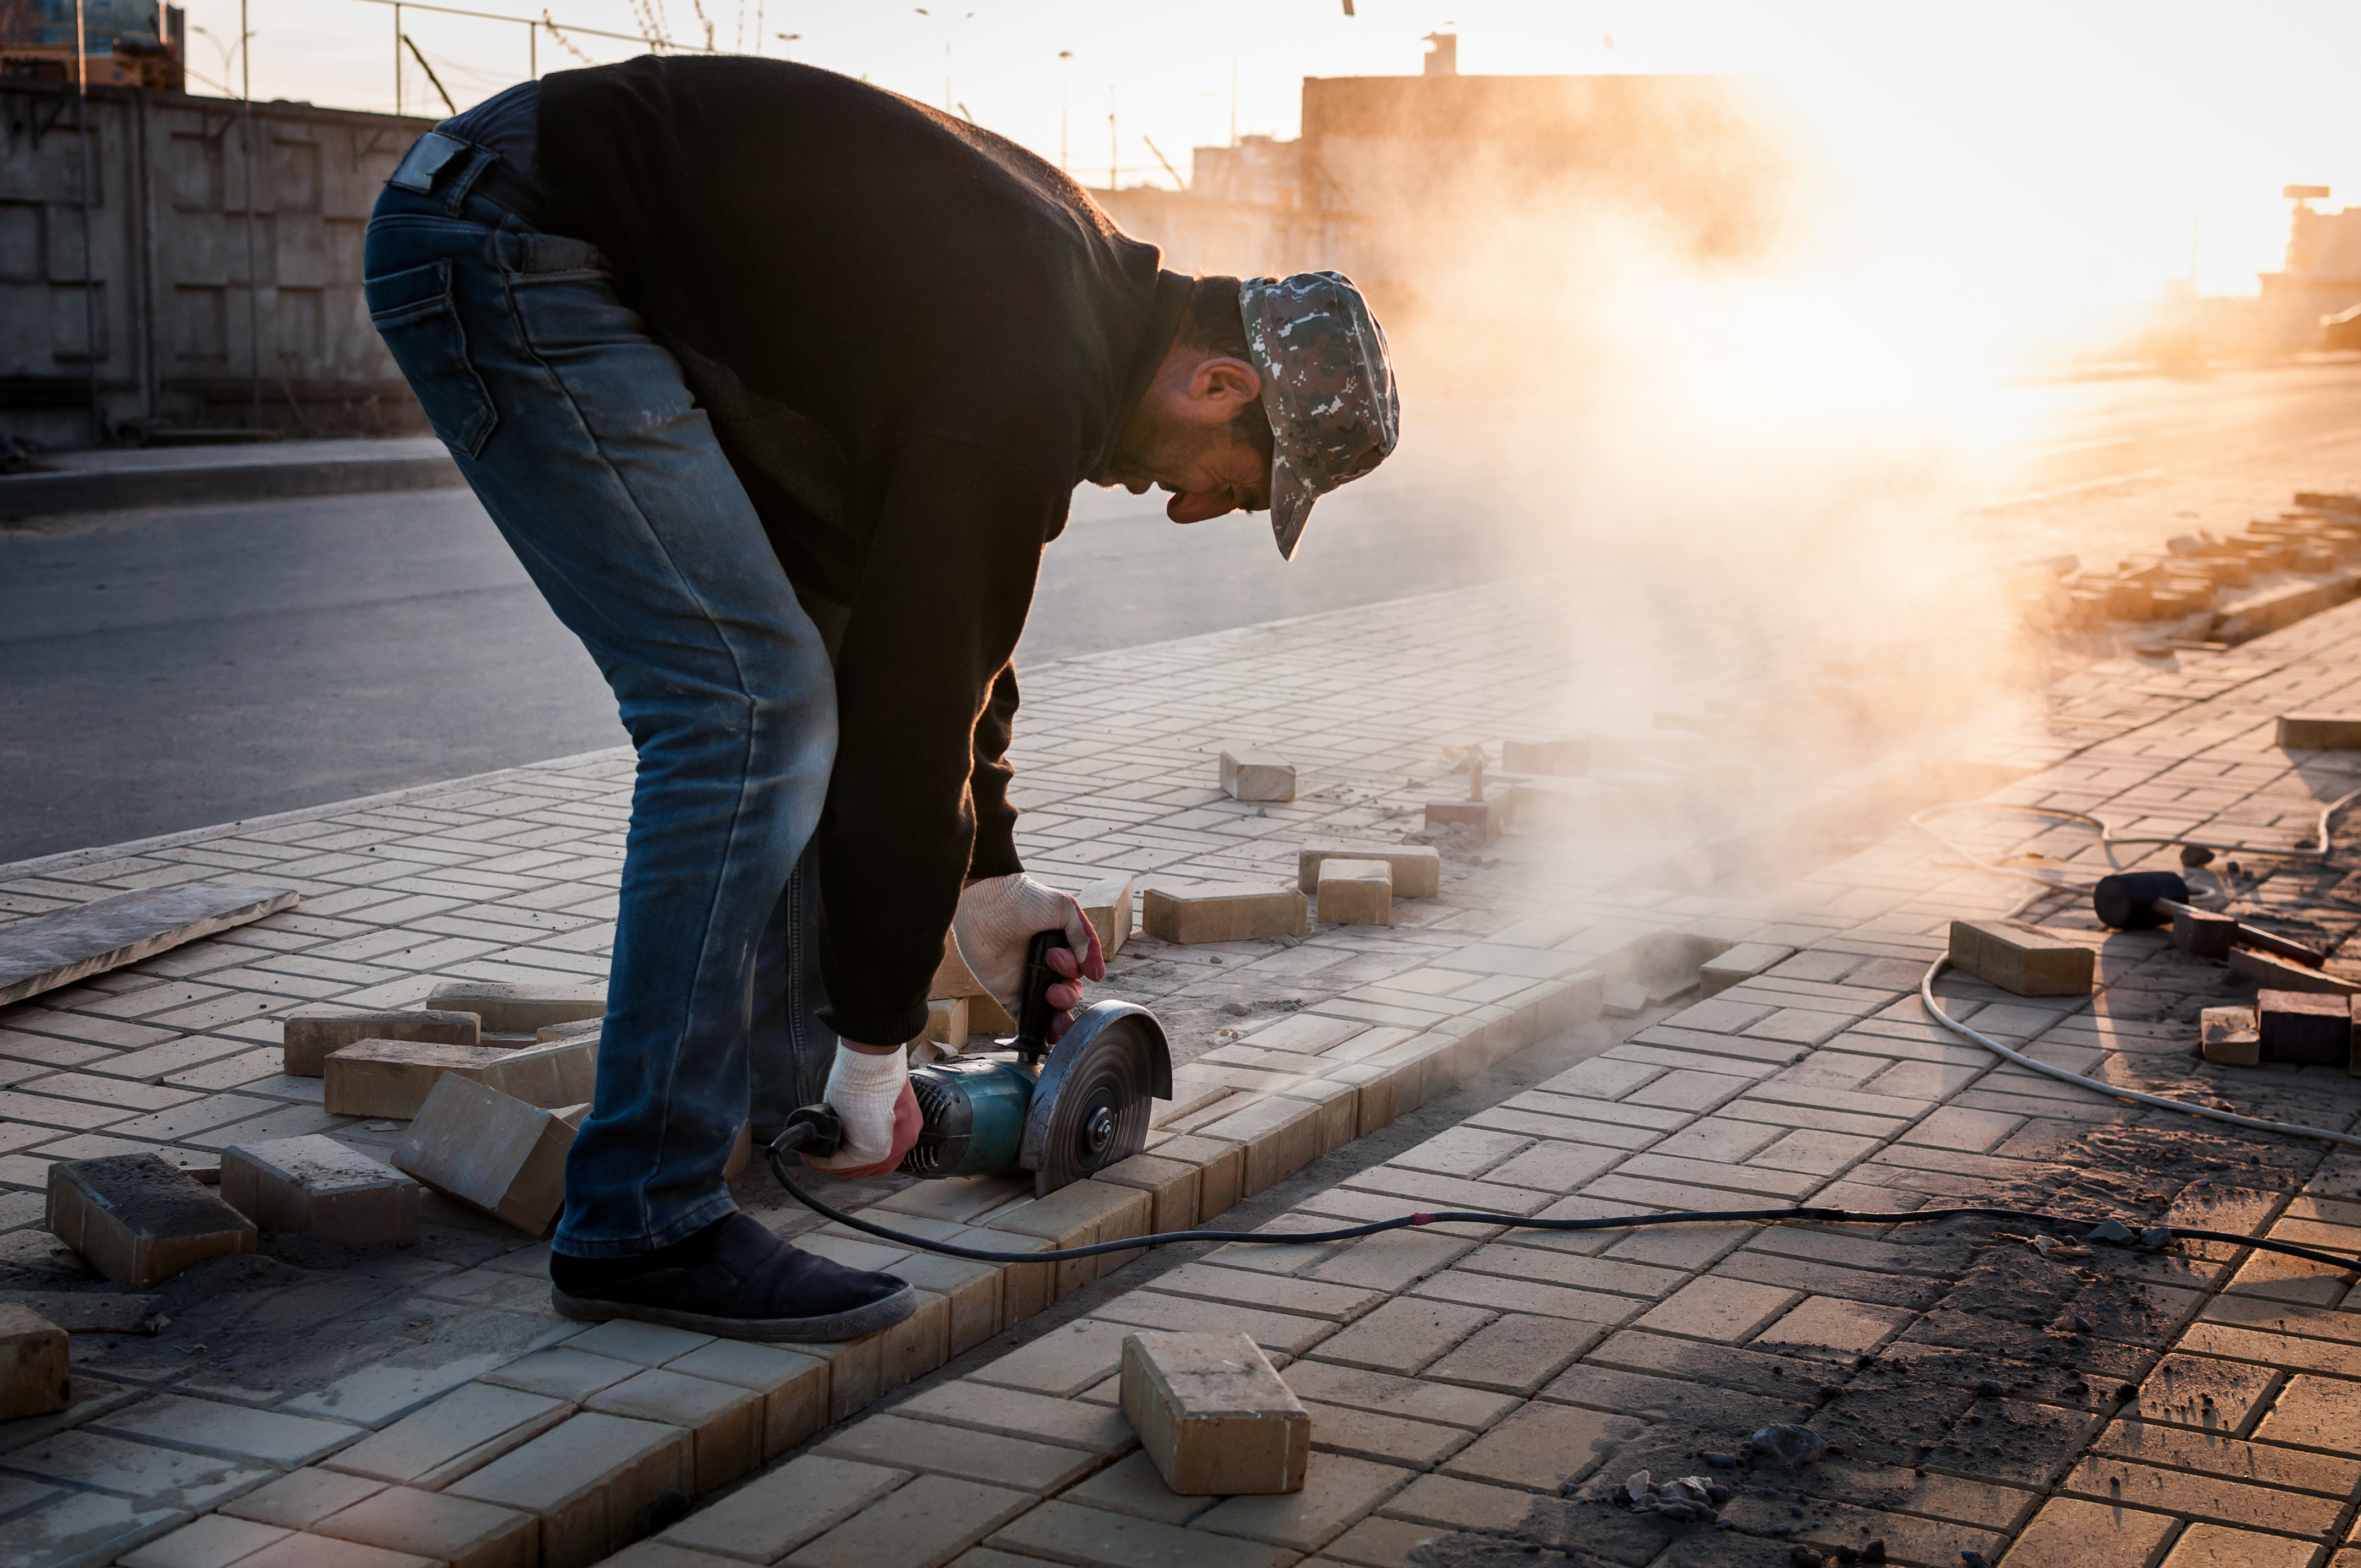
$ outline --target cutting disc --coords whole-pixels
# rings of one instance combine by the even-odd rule
[[[1128,1003],[1101,1002],[1081,1012],[1044,1063],[1027,1116],[1018,1163],[1035,1174],[1037,1198],[1141,1151],[1149,1127],[1152,1100],[1172,1095],[1169,1048],[1161,1026],[1147,1010]]]

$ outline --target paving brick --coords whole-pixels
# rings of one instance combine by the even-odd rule
[[[299,1533],[281,1540],[241,1561],[237,1568],[436,1568],[435,1560],[375,1546]]]
[[[1587,1475],[1602,1462],[1602,1451],[1641,1429],[1631,1418],[1573,1406],[1537,1402],[1526,1405],[1445,1462],[1442,1469],[1452,1475],[1548,1492]]]
[[[357,1429],[344,1423],[164,1393],[99,1415],[91,1421],[90,1428],[239,1458],[249,1458],[280,1465],[301,1465],[343,1446],[360,1434]]]
[[[910,1316],[878,1334],[879,1393],[889,1392],[935,1370],[950,1359],[950,1310],[949,1299],[931,1291],[915,1291],[916,1306]]]
[[[1088,919],[1098,935],[1104,956],[1111,958],[1118,954],[1135,930],[1135,877],[1126,875],[1100,879],[1084,887],[1077,896]]]
[[[664,1532],[662,1542],[761,1563],[772,1562],[808,1541],[910,1478],[909,1473],[877,1467],[818,1454],[804,1454],[761,1475]]]
[[[1416,1373],[1499,1315],[1491,1311],[1464,1304],[1404,1297],[1389,1302],[1319,1343],[1312,1353],[1320,1360],[1381,1372],[1408,1375]]]
[[[1599,1342],[1605,1331],[1596,1325],[1554,1317],[1510,1313],[1477,1331],[1462,1344],[1426,1368],[1423,1377],[1521,1395],[1531,1394]]]
[[[1312,1414],[1314,1449],[1418,1470],[1429,1469],[1473,1439],[1466,1429],[1346,1407],[1328,1405],[1307,1399],[1304,1408]]]
[[[825,1345],[805,1345],[802,1350],[829,1365],[829,1422],[845,1421],[875,1401],[881,1392],[882,1354],[880,1335],[870,1335],[858,1340]]]
[[[693,1478],[693,1435],[681,1428],[586,1411],[445,1488],[447,1493],[537,1515],[541,1519],[540,1560],[544,1568],[580,1568],[620,1550],[641,1533],[640,1523],[649,1508],[667,1491],[687,1496]]]
[[[583,1405],[586,1409],[682,1427],[694,1436],[694,1491],[697,1496],[715,1490],[761,1464],[764,1443],[764,1405],[762,1394],[730,1384],[688,1376],[668,1367],[646,1369],[590,1397]]]
[[[2058,1497],[2047,1503],[2010,1550],[2007,1560],[2012,1568],[2089,1568],[2093,1564],[2142,1563],[2151,1561],[2178,1521],[2164,1514]]]
[[[482,1069],[478,1080],[525,1103],[554,1110],[589,1102],[594,1097],[599,1044],[597,1036],[561,1039],[511,1051]]]
[[[1001,1435],[983,1442],[968,1429],[885,1413],[871,1416],[823,1440],[817,1452],[882,1467],[945,1475],[1038,1494],[1053,1491],[1095,1467],[1099,1458],[1090,1451]]]
[[[738,1568],[733,1560],[654,1539],[642,1540],[606,1561],[604,1568]]]
[[[1296,769],[1282,755],[1265,750],[1237,750],[1219,752],[1218,775],[1221,790],[1233,799],[1250,802],[1291,802],[1296,796]]]
[[[1995,922],[1954,920],[1949,925],[1949,958],[1957,969],[2020,996],[2086,995],[2093,989],[2094,956],[2089,948],[2043,939],[2029,930]]]
[[[799,1568],[881,1568],[885,1563],[928,1568],[945,1563],[1024,1510],[1032,1500],[1028,1494],[928,1474],[916,1478],[831,1529],[785,1560]]]
[[[622,1380],[640,1369],[636,1363],[608,1356],[588,1354],[564,1344],[535,1352],[483,1374],[478,1381],[544,1395],[561,1400],[578,1401],[599,1389]]]
[[[1837,1298],[1814,1296],[1804,1299],[1755,1338],[1756,1345],[1786,1353],[1846,1360],[1872,1349],[1908,1325],[1915,1314],[1904,1309],[1875,1307]]]
[[[323,1461],[328,1469],[435,1490],[550,1429],[569,1413],[572,1407],[563,1399],[478,1381],[467,1384]],[[611,1364],[627,1376],[632,1369],[620,1364]]]
[[[1323,924],[1383,927],[1393,926],[1391,871],[1388,862],[1380,860],[1330,858],[1321,863],[1318,875],[1319,918]]]
[[[393,1486],[310,1526],[312,1534],[405,1552],[448,1563],[451,1568],[533,1568],[539,1560],[538,1522],[531,1514],[425,1490]]]
[[[2184,1530],[2165,1560],[2162,1568],[2311,1568],[2319,1550],[2314,1541],[2200,1523]]]
[[[1794,955],[1794,948],[1771,943],[1752,942],[1736,945],[1699,966],[1699,994],[1709,998],[1782,962]]]
[[[1199,1171],[1197,1223],[1202,1223],[1235,1205],[1241,1196],[1246,1167],[1246,1149],[1240,1145],[1202,1137],[1181,1136],[1164,1141],[1150,1151],[1151,1157],[1194,1165]]]
[[[565,1348],[630,1362],[644,1366],[662,1365],[699,1348],[717,1343],[714,1337],[664,1325],[619,1319],[604,1322],[573,1336],[566,1343]]]
[[[1183,1496],[1171,1490],[1146,1451],[1136,1451],[1062,1492],[1061,1501],[1175,1525],[1182,1524],[1214,1505],[1218,1498],[1203,1496]]]
[[[2167,1426],[2143,1420],[2111,1422],[2092,1446],[2092,1453],[2180,1469],[2195,1470],[2287,1490],[2299,1490],[2343,1497],[2361,1484],[2361,1462]]]
[[[1512,1396],[1445,1383],[1401,1376],[1308,1359],[1290,1365],[1285,1378],[1301,1398],[1425,1422],[1447,1424],[1473,1431],[1485,1430],[1516,1407],[1518,1400]]]
[[[63,1411],[71,1404],[68,1333],[26,1305],[0,1302],[0,1420]]]
[[[428,1041],[467,1046],[479,1044],[479,1018],[467,1012],[417,1010],[374,1011],[322,1007],[299,1010],[283,1019],[282,1070],[290,1076],[320,1078],[329,1054],[363,1039]]]
[[[202,1517],[115,1560],[123,1568],[225,1568],[291,1533],[278,1527],[214,1514]]]
[[[1433,1276],[1412,1288],[1416,1295],[1463,1302],[1499,1311],[1567,1319],[1586,1324],[1614,1324],[1627,1320],[1647,1304],[1633,1298],[1451,1268]]]
[[[2226,1066],[2253,1067],[2259,1064],[2261,1038],[2255,1007],[2250,1005],[2206,1008],[2200,1014],[2200,1052],[2206,1061]]]
[[[563,1201],[565,1163],[575,1128],[561,1113],[529,1105],[452,1073],[439,1079],[392,1157],[393,1165],[445,1195],[536,1236],[552,1224]]]
[[[386,1483],[316,1467],[299,1469],[221,1504],[221,1514],[291,1530],[302,1530],[385,1488]]]
[[[408,1177],[322,1134],[232,1146],[222,1156],[220,1197],[266,1232],[314,1234],[343,1243],[411,1245],[417,1242],[421,1186]]]
[[[1350,1321],[1382,1303],[1385,1298],[1376,1290],[1334,1283],[1191,1263],[1159,1275],[1148,1288],[1154,1291],[1206,1300],[1267,1308],[1301,1316],[1317,1317],[1341,1323]]]
[[[1298,886],[1306,895],[1317,893],[1321,866],[1330,859],[1379,860],[1388,865],[1393,896],[1405,899],[1434,898],[1440,892],[1441,856],[1437,850],[1425,846],[1330,844],[1299,849],[1297,864]]]
[[[1388,1517],[1448,1529],[1464,1529],[1514,1535],[1532,1509],[1535,1499],[1531,1492],[1441,1474],[1421,1475],[1380,1504],[1380,1511]]]
[[[1201,1173],[1197,1166],[1151,1154],[1141,1154],[1093,1172],[1092,1179],[1109,1184],[1135,1188],[1149,1193],[1152,1205],[1149,1229],[1152,1234],[1192,1229],[1197,1223]]]
[[[990,1544],[1031,1557],[1092,1568],[1159,1568],[1167,1564],[1187,1564],[1189,1568],[1285,1568],[1298,1554],[1281,1546],[1201,1531],[1061,1501],[1051,1501],[1036,1508],[990,1538]]]
[[[2341,1501],[2242,1484],[2216,1476],[2194,1475],[2129,1463],[2108,1456],[2092,1455],[2082,1460],[2067,1477],[2063,1489],[2077,1496],[2102,1498],[2113,1505],[2172,1512],[2191,1518],[2265,1529],[2294,1530],[2317,1536],[2328,1530],[2339,1512]]]
[[[1301,1491],[1274,1495],[1233,1497],[1192,1521],[1191,1530],[1248,1538],[1308,1552],[1362,1517],[1412,1478],[1413,1471],[1334,1453],[1313,1454],[1309,1473]]]
[[[1334,1330],[1329,1320],[1190,1299],[1143,1289],[1107,1300],[1093,1310],[1092,1317],[1142,1329],[1184,1333],[1243,1331],[1268,1351],[1292,1356],[1304,1353]]]
[[[1741,1341],[1787,1309],[1796,1299],[1794,1291],[1732,1279],[1707,1276],[1682,1288],[1639,1318],[1634,1327],[1654,1332],[1729,1342]]]
[[[1267,1190],[1323,1153],[1323,1107],[1302,1100],[1275,1095],[1258,1099],[1201,1129],[1205,1137],[1234,1143],[1243,1147],[1242,1195],[1246,1196]]]
[[[606,1006],[604,985],[582,983],[541,984],[470,981],[438,985],[426,1000],[430,1009],[475,1013],[487,1033],[531,1036],[544,1026],[601,1017]]]
[[[420,1041],[362,1039],[331,1053],[324,1064],[324,1108],[330,1115],[403,1120],[415,1117],[436,1083],[445,1074],[479,1081],[488,1069],[507,1054],[507,1047],[489,1045],[456,1045]]]
[[[719,1339],[666,1362],[665,1370],[750,1390],[763,1399],[761,1459],[767,1461],[798,1444],[825,1424],[829,1402],[829,1366],[825,1361],[773,1345]]]
[[[1119,1368],[1122,1340],[1137,1330],[1119,1323],[1085,1320],[1054,1328],[1030,1343],[987,1364],[971,1376],[985,1382],[1007,1386],[1061,1398],[1071,1397],[1112,1376]]]
[[[1142,925],[1148,935],[1177,944],[1193,944],[1239,941],[1275,937],[1309,935],[1309,904],[1302,894],[1291,888],[1177,893],[1151,887],[1142,896]]]
[[[1136,1333],[1124,1341],[1121,1366],[1122,1411],[1169,1487],[1181,1496],[1290,1492],[1302,1487],[1311,1446],[1311,1418],[1252,1339],[1243,1332]]]
[[[1055,1398],[956,1378],[940,1383],[895,1406],[896,1415],[939,1421],[955,1426],[1074,1448],[1103,1455],[1116,1453],[1133,1445],[1133,1433],[1118,1412],[1098,1405]]]
[[[153,1154],[124,1154],[92,1159],[56,1159],[49,1164],[45,1225],[50,1234],[108,1279],[148,1288],[209,1256],[257,1250],[257,1227],[172,1164]]]
[[[920,1254],[895,1263],[891,1272],[920,1290],[941,1295],[947,1300],[948,1326],[947,1356],[958,1356],[992,1337],[1005,1322],[1003,1296],[1004,1268],[941,1255]]]
[[[1085,1179],[1036,1201],[989,1216],[984,1223],[989,1230],[1038,1238],[1053,1249],[1084,1246],[1147,1234],[1153,1209],[1153,1198],[1142,1190]],[[1102,1258],[1083,1258],[1058,1263],[1056,1299],[1061,1299],[1096,1277]]]

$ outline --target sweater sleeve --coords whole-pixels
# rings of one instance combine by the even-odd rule
[[[981,852],[1015,861],[1002,754],[1016,693],[1007,668],[1031,599],[1044,542],[1061,524],[1071,489],[977,446],[920,433],[906,438],[896,458],[837,660],[839,746],[822,821],[820,956],[830,1028],[857,1042],[886,1045],[913,1038],[924,1026],[926,996],[963,882]],[[976,775],[989,773],[979,803]]]
[[[977,828],[968,874],[972,880],[1018,873],[1024,869],[1013,839],[1018,813],[1007,799],[1014,768],[1005,761],[1019,698],[1014,666],[1004,666],[994,682],[987,707],[976,727],[970,789]]]

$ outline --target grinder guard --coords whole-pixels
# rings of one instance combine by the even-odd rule
[[[1148,1011],[1133,1003],[1111,1001],[1095,1003],[1078,1014],[1042,1067],[1026,1117],[1016,1164],[1034,1172],[1038,1198],[1143,1150],[1154,1099],[1172,1096],[1169,1047],[1161,1026]]]

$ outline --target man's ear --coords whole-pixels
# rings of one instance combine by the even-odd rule
[[[1262,389],[1260,375],[1248,361],[1230,356],[1211,356],[1200,361],[1192,373],[1189,387],[1189,399],[1193,402],[1218,406],[1220,419],[1230,419],[1247,404],[1259,399]]]

